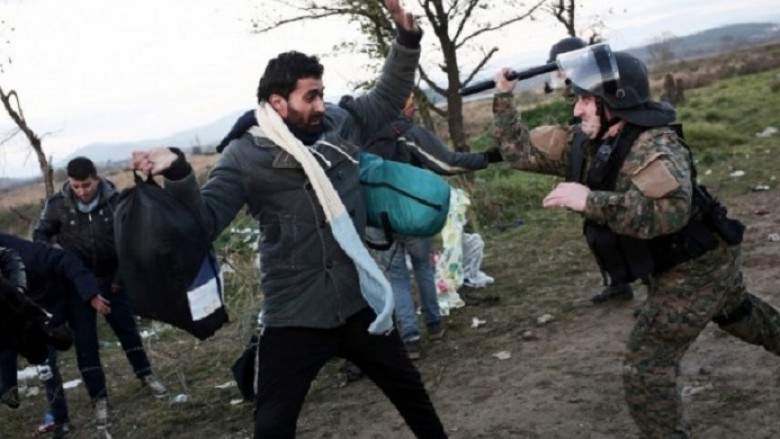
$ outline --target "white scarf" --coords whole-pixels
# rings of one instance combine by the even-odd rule
[[[276,111],[267,103],[261,103],[256,110],[255,114],[259,127],[254,127],[249,131],[255,136],[267,138],[298,161],[311,183],[335,239],[343,250],[355,263],[359,276],[361,293],[378,316],[371,324],[368,329],[371,334],[387,334],[393,329],[392,316],[394,305],[392,289],[381,270],[369,253],[357,231],[340,197],[310,149],[292,134]]]

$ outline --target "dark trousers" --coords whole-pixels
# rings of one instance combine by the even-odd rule
[[[65,309],[55,313],[56,324],[66,320],[74,333],[74,346],[76,350],[77,363],[88,393],[92,399],[107,397],[105,376],[101,365],[99,353],[99,339],[97,331],[97,313],[88,302],[84,302],[74,293],[70,297],[65,305]],[[101,294],[110,301],[111,313],[105,317],[124,350],[126,356],[132,367],[134,374],[139,378],[151,374],[151,369],[149,361],[143,347],[142,341],[132,309],[129,297],[125,292],[121,290],[115,293],[111,292],[109,284],[101,286]]]
[[[17,385],[17,360],[18,352],[14,348],[11,348],[0,351],[0,395],[4,394],[13,387]]]
[[[44,382],[47,400],[54,422],[58,424],[69,422],[69,417],[67,403],[65,396],[62,378],[57,365],[57,351],[53,348],[49,346],[49,356],[47,362],[51,370],[52,377]]]
[[[383,392],[395,406],[416,436],[422,438],[446,438],[446,434],[427,393],[419,373],[409,359],[402,341],[396,331],[387,336],[369,334],[367,328],[376,315],[368,308],[348,319],[344,326],[332,329],[294,328],[265,328],[258,345],[259,364],[255,419],[255,438],[295,438],[296,423],[306,395],[312,382],[326,362],[334,356],[345,358],[356,364]]]

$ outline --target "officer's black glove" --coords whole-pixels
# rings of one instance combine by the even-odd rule
[[[495,163],[505,161],[501,154],[499,147],[494,147],[487,150],[483,153],[485,157],[489,163]]]

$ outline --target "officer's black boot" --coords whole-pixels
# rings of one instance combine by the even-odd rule
[[[631,300],[633,297],[633,291],[631,285],[627,283],[621,283],[623,284],[610,285],[601,292],[592,297],[593,304],[599,304],[611,300]]]

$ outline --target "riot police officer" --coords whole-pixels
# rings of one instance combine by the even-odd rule
[[[681,356],[711,320],[732,335],[780,355],[780,316],[775,308],[747,291],[740,269],[742,224],[725,216],[725,209],[695,183],[695,168],[680,131],[672,127],[676,112],[668,105],[651,100],[647,70],[643,63],[629,53],[611,52],[607,45],[597,45],[557,57],[578,96],[573,115],[581,118],[581,123],[571,127],[544,126],[531,129],[524,125],[511,99],[514,82],[505,79],[506,68],[496,76],[496,93],[494,97],[494,136],[507,162],[517,169],[570,176],[569,182],[561,183],[543,199],[544,207],[563,207],[582,214],[589,245],[610,276],[627,281],[639,279],[648,284],[649,293],[628,340],[623,372],[625,396],[631,414],[643,437],[689,437],[690,429],[682,416],[681,397],[676,384]]]
[[[631,284],[620,279],[611,278],[607,272],[602,269],[602,275],[604,282],[604,286],[603,290],[593,296],[592,299],[593,303],[598,304],[613,300],[631,300],[633,297],[633,290]],[[562,96],[564,100],[572,102],[572,110],[576,100],[576,96],[572,89],[571,80],[565,77],[565,73],[561,69],[551,73],[551,81],[545,84],[545,93],[551,93],[555,88],[563,86]],[[588,45],[583,39],[576,37],[568,37],[559,41],[551,47],[549,54],[548,63],[555,62],[559,55],[581,49]],[[569,125],[575,125],[580,123],[579,117],[573,116],[569,120]]]

